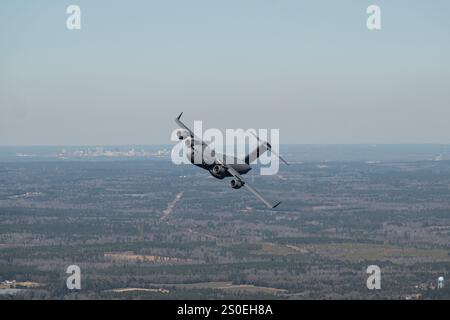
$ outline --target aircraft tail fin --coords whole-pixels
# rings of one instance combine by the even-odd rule
[[[252,151],[248,154],[247,154],[245,158],[245,162],[246,164],[250,164],[257,159],[265,152],[269,149],[265,143],[260,143],[257,147],[257,148]]]
[[[256,138],[260,144],[259,144],[257,148],[248,154],[245,158],[245,163],[249,164],[256,160],[261,155],[268,150],[270,151],[282,161],[287,165],[289,165],[289,163],[280,155],[274,151],[272,150],[272,146],[266,141],[261,140],[258,136],[252,133]]]

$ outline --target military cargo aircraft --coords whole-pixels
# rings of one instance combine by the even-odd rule
[[[227,177],[231,177],[230,184],[231,188],[236,189],[244,187],[252,193],[268,207],[272,209],[278,206],[282,202],[270,202],[263,197],[257,190],[252,187],[243,179],[242,175],[246,174],[252,169],[250,164],[265,152],[269,150],[276,156],[285,163],[288,164],[279,154],[272,150],[272,146],[267,142],[261,140],[258,136],[254,135],[259,144],[256,149],[247,154],[243,160],[239,161],[234,157],[226,156],[216,153],[212,149],[205,153],[205,148],[209,148],[207,143],[195,136],[194,132],[180,120],[183,112],[174,120],[180,128],[176,133],[179,140],[184,140],[187,148],[187,156],[190,162],[197,166],[210,172],[212,176],[218,179],[223,179]],[[207,159],[203,155],[210,155]],[[202,159],[199,161],[195,160]]]

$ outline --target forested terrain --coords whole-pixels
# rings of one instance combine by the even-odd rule
[[[54,159],[35,161],[5,161],[0,163],[0,280],[31,281],[41,286],[20,291],[14,295],[0,295],[1,299],[84,298],[130,299],[264,298],[287,299],[361,299],[450,298],[450,283],[443,289],[436,289],[438,276],[450,279],[450,161],[390,161],[384,162],[344,161],[292,161],[291,166],[283,166],[277,176],[259,176],[257,167],[248,174],[247,180],[270,199],[283,201],[276,210],[270,211],[245,190],[232,190],[226,180],[220,181],[213,178],[207,172],[193,166],[175,166],[167,156],[136,160],[81,161]],[[71,291],[66,288],[67,266],[76,264],[81,268],[82,290]],[[381,290],[368,290],[366,268],[370,265],[378,265],[382,271]]]

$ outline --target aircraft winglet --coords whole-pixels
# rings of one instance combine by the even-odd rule
[[[280,201],[271,207],[273,208],[272,209],[276,208],[277,206],[281,204],[281,201]]]

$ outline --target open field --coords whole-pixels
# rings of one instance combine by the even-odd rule
[[[370,244],[348,243],[341,243],[339,244],[319,244],[307,246],[307,249],[320,255],[325,256],[332,257],[336,259],[354,261],[375,260],[384,261],[413,263],[417,261],[426,262],[450,262],[450,255],[448,250],[440,249],[423,249],[401,246]]]

